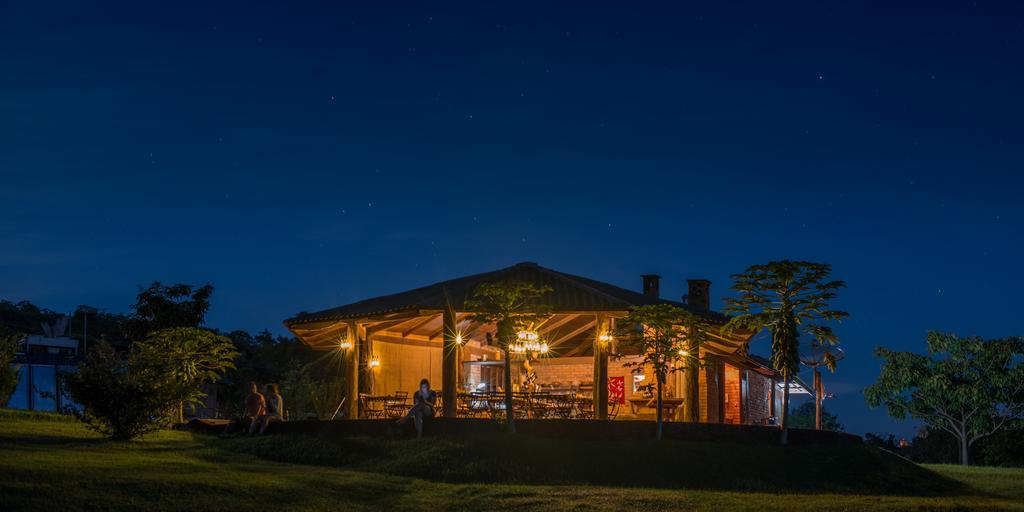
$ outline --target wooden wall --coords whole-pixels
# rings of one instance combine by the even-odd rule
[[[740,369],[731,365],[726,364],[724,367],[724,391],[723,395],[724,423],[735,424],[742,423],[742,416],[741,409],[742,405]]]
[[[378,395],[391,394],[398,390],[407,391],[411,394],[418,388],[419,381],[424,378],[429,379],[433,388],[441,390],[441,345],[409,344],[392,342],[375,339],[373,343],[374,354],[380,359],[381,366],[373,370],[375,383],[373,394]]]

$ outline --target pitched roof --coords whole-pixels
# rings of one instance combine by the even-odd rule
[[[531,262],[524,262],[502,269],[453,279],[399,293],[377,297],[313,313],[300,313],[284,322],[286,326],[310,322],[348,319],[420,309],[446,309],[463,310],[466,300],[471,298],[476,287],[483,283],[512,279],[550,287],[553,291],[543,296],[543,301],[552,307],[552,312],[605,311],[624,311],[634,306],[657,304],[669,304],[692,311],[715,323],[724,323],[729,317],[716,312],[698,309],[681,302],[651,297],[610,284],[545,268]]]

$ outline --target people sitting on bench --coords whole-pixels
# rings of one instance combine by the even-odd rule
[[[259,434],[263,434],[271,421],[283,421],[284,413],[283,399],[276,384],[267,384],[265,387],[265,412],[260,417],[260,423]]]

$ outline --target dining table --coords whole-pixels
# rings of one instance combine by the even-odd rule
[[[640,410],[645,408],[657,410],[657,397],[635,397],[629,399],[631,411],[634,415],[639,414]],[[674,417],[675,412],[684,402],[684,398],[664,397],[662,400],[662,409],[666,418],[670,418]]]

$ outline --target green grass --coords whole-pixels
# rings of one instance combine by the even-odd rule
[[[768,476],[756,483],[733,482],[734,489],[708,488],[667,478],[654,488],[568,484],[600,474],[628,474],[658,451],[642,442],[628,447],[641,453],[634,459],[576,474],[585,464],[563,464],[552,458],[572,454],[593,465],[592,451],[602,446],[574,443],[533,443],[523,441],[500,454],[492,450],[483,454],[472,451],[493,446],[497,439],[429,442],[356,440],[294,443],[286,437],[222,440],[180,432],[164,432],[131,443],[105,441],[73,421],[42,415],[0,411],[0,510],[357,510],[731,510],[1024,510],[1024,470],[931,466],[901,473],[911,484],[909,494],[887,484],[880,487],[886,492],[864,493],[848,482],[815,490],[802,481],[770,492],[760,487],[781,477]],[[436,480],[410,476],[473,460],[482,466],[501,456],[514,459],[513,470],[531,469],[542,474],[521,481],[550,479],[558,485],[493,483],[507,479],[507,472],[477,473],[483,466],[424,475]],[[772,447],[730,447],[722,468],[749,451],[747,459],[760,467],[771,467]],[[844,466],[843,453],[832,453],[836,459],[814,463],[813,453],[800,450],[787,463],[814,464],[807,473],[782,472],[820,482],[823,478],[809,474],[828,465]],[[701,454],[696,445],[674,446],[658,457]],[[700,461],[689,461],[699,469],[683,471],[684,476],[723,471]],[[921,475],[951,487],[949,493],[920,482]],[[868,450],[856,467],[878,456],[877,463],[889,464],[886,458]],[[307,459],[320,465],[306,465],[272,461],[266,459]],[[471,477],[491,483],[468,483]],[[845,479],[841,471],[827,477]]]
[[[555,440],[502,435],[427,439],[327,438],[283,435],[222,441],[223,448],[281,462],[312,464],[458,483],[549,484],[581,484],[626,487],[643,487],[762,491],[787,491],[874,494],[946,495],[964,491],[964,485],[889,453],[863,446],[797,446],[785,448],[774,445],[762,445],[668,441],[620,441],[615,443]]]

